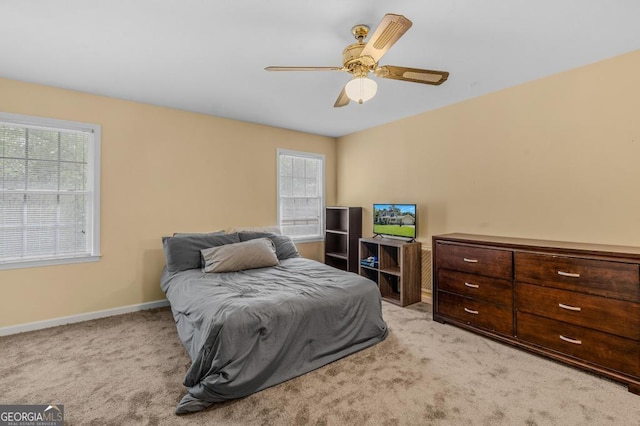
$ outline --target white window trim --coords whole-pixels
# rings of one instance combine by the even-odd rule
[[[55,265],[95,262],[101,258],[100,247],[100,201],[101,129],[101,125],[40,117],[0,112],[0,120],[33,127],[73,130],[93,133],[93,142],[89,146],[88,160],[92,162],[91,167],[92,173],[89,177],[89,187],[93,189],[92,214],[87,220],[92,231],[91,254],[87,256],[72,255],[48,259],[44,258],[29,260],[22,260],[0,261],[0,270],[26,268]]]
[[[309,158],[322,160],[322,167],[320,171],[320,179],[322,187],[321,192],[321,197],[322,201],[321,210],[319,217],[320,225],[320,235],[311,237],[290,237],[293,241],[302,243],[311,242],[320,242],[324,241],[324,212],[326,203],[325,200],[325,169],[326,163],[324,154],[314,153],[278,148],[276,153],[277,173],[276,179],[277,201],[276,205],[277,211],[277,223],[279,227],[281,222],[280,211],[280,186],[279,182],[280,176],[280,155],[291,155]]]

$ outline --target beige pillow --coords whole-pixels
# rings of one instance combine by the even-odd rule
[[[244,242],[229,244],[201,250],[203,269],[204,272],[230,272],[258,268],[278,265],[278,260],[274,243],[268,238],[260,238]]]

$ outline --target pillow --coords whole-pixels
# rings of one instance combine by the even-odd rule
[[[276,234],[267,232],[249,231],[241,231],[243,232],[238,232],[238,235],[241,242],[247,241],[260,238],[270,238],[276,236]]]
[[[238,234],[241,241],[248,241],[259,238],[268,238],[273,241],[276,248],[276,255],[279,260],[282,260],[294,257],[300,257],[299,253],[294,243],[289,236],[277,235],[272,233],[260,232],[239,232]]]
[[[203,261],[203,272],[231,272],[279,265],[274,244],[269,238],[260,238],[248,241],[220,246],[201,250]]]
[[[276,225],[271,226],[253,227],[241,227],[231,228],[230,232],[257,232],[270,233],[278,235],[282,235],[280,227]]]
[[[208,233],[174,233],[173,236],[174,237],[195,236],[212,235],[218,235],[225,234],[225,233],[224,229],[220,231],[216,231]]]
[[[276,248],[276,255],[279,260],[282,260],[296,257],[300,257],[300,255],[295,244],[290,237],[282,235],[276,235],[278,236],[269,237],[273,242]]]
[[[163,249],[167,265],[167,271],[174,272],[192,269],[197,269],[201,267],[201,255],[200,250],[213,247],[240,242],[238,234],[197,234],[172,237],[162,237]]]

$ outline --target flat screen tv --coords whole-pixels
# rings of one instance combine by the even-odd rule
[[[374,235],[397,237],[405,238],[413,241],[417,235],[417,225],[416,204],[373,204],[373,229]]]

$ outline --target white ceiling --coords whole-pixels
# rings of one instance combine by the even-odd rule
[[[340,136],[638,49],[640,45],[640,0],[315,0],[0,0],[0,77],[43,84],[329,136]],[[337,96],[350,75],[338,72],[265,72],[265,65],[340,66],[342,49],[354,41],[350,28],[362,22],[374,29],[386,13],[403,14],[414,24],[381,60],[382,64],[450,71],[449,80],[439,87],[378,78],[378,95],[363,105],[353,103],[343,108],[332,108]]]

